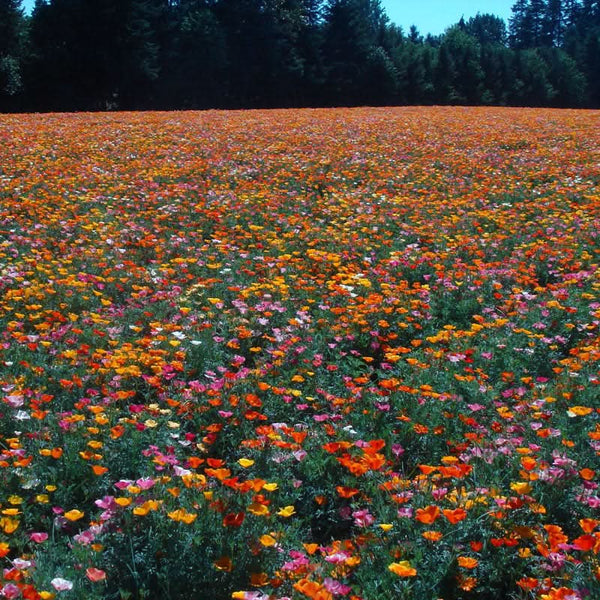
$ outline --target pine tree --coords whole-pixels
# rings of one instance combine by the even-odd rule
[[[504,20],[492,14],[478,14],[474,17],[470,18],[465,24],[464,31],[476,39],[481,45],[494,44],[504,45],[507,40],[507,36],[506,25]]]
[[[555,95],[552,99],[552,105],[563,108],[568,107],[579,107],[585,105],[586,101],[586,83],[584,75],[581,73],[574,59],[569,56],[566,52],[559,48],[550,48],[545,50],[542,55],[548,67],[548,81],[555,91]]]
[[[510,26],[510,37],[512,46],[516,48],[532,48],[544,45],[544,24],[546,13],[546,5],[545,0],[517,0],[512,9],[512,16],[509,20]]]
[[[509,101],[511,84],[514,78],[514,74],[512,70],[512,64],[514,61],[514,51],[504,46],[496,44],[492,45],[489,44],[482,47],[481,60],[481,67],[484,74],[482,100],[483,104],[498,105],[506,105]]]
[[[549,67],[543,59],[538,49],[525,49],[515,54],[514,76],[510,103],[515,105],[528,106],[547,106],[551,105],[556,93],[549,80]]]
[[[529,0],[519,0],[511,7],[512,15],[509,20],[510,36],[511,46],[515,48],[524,48],[532,46],[533,34],[533,28],[530,11]]]
[[[29,98],[26,108],[45,110],[128,108],[162,108],[255,107],[413,103],[518,104],[569,106],[600,106],[600,0],[515,0],[508,33],[504,21],[490,14],[479,14],[448,29],[443,35],[423,37],[414,26],[405,37],[401,29],[390,24],[379,0],[37,0],[31,19],[23,17],[20,0],[0,0],[0,110],[13,109]]]
[[[545,8],[545,13],[543,17],[542,33],[542,37],[545,46],[561,47],[563,40],[565,25],[565,13],[562,0],[547,0],[547,4]]]
[[[465,30],[458,25],[447,30],[440,48],[440,75],[444,88],[444,94],[446,102],[462,104],[476,104],[480,102],[483,89],[482,84],[484,77],[480,62],[480,46],[476,39],[467,34]]]
[[[159,73],[158,47],[156,36],[157,11],[162,0],[53,0],[37,3],[31,19],[31,36],[34,55],[29,85],[50,109],[104,109],[108,107],[134,108],[146,106],[152,93],[152,85]]]
[[[23,13],[21,7],[21,0],[0,0],[0,55],[14,54],[18,52],[20,43],[20,34],[23,18]]]
[[[394,88],[395,76],[393,62],[384,46],[387,23],[388,19],[378,0],[330,0],[326,8],[324,52],[328,68],[327,80],[331,101],[336,97],[341,104],[372,103],[381,103],[384,96]]]
[[[228,101],[227,52],[225,33],[213,11],[210,3],[205,0],[181,0],[174,9],[171,38],[166,52],[163,56],[164,68],[160,84],[162,92],[162,104],[167,107],[173,106],[187,108],[225,107]]]
[[[14,107],[13,100],[22,89],[23,36],[23,14],[20,0],[0,0],[0,111]]]

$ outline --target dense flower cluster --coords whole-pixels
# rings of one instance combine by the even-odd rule
[[[460,108],[330,110],[1,116],[0,125],[0,598],[192,598],[283,599],[518,598],[569,600],[600,597],[600,371],[600,204],[599,179],[600,114],[596,112]]]

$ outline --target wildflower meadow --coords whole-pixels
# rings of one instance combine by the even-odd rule
[[[579,600],[600,598],[600,111],[433,107],[259,111],[0,115],[0,598],[114,600],[466,600],[470,599]]]

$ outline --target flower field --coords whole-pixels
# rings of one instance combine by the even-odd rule
[[[475,108],[405,108],[222,112],[0,115],[0,580],[0,597],[12,599],[303,600],[499,599],[572,600],[600,598],[600,112]]]

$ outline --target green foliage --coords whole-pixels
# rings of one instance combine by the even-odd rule
[[[22,66],[24,47],[25,23],[19,0],[0,0],[0,110],[13,108],[15,98],[23,91]]]
[[[19,0],[0,1],[0,110],[105,110],[139,108],[228,108],[406,104],[519,105],[570,107],[600,107],[600,8],[591,0],[517,0],[508,24],[493,14],[481,13],[448,28],[442,36],[422,36],[414,26],[406,33],[390,22],[378,0],[38,0],[31,17],[24,17]]]

